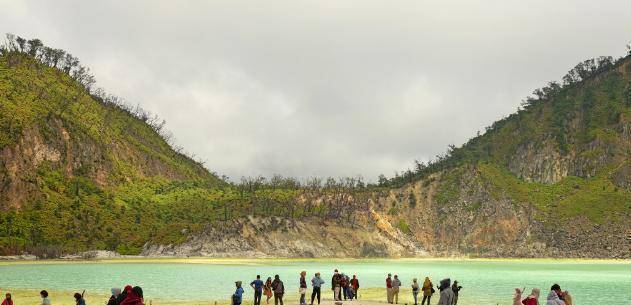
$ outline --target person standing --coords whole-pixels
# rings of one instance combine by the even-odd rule
[[[564,301],[566,304],[567,305],[573,305],[572,297],[568,290],[564,291],[563,296]]]
[[[392,284],[392,280],[390,272],[387,276],[386,281],[387,297],[387,301],[390,305],[391,304],[393,303],[392,296],[393,298],[392,291],[393,293]]]
[[[458,296],[459,292],[463,287],[458,285],[458,281],[454,281],[454,282],[451,288],[454,294],[454,300],[453,305],[457,305],[458,300]]]
[[[305,297],[307,289],[306,276],[306,271],[302,271],[300,274],[299,286],[300,300],[300,305],[306,305],[306,302]]]
[[[334,300],[336,301],[340,301],[341,299],[341,274],[337,271],[339,270],[335,269],[334,274],[332,278],[332,289],[334,293]]]
[[[255,280],[250,283],[250,285],[254,290],[254,305],[260,305],[263,289],[264,284],[260,278],[260,275],[257,275]]]
[[[236,289],[232,297],[232,305],[241,305],[241,304],[243,300],[243,295],[244,291],[242,287],[242,281],[236,281],[235,283]]]
[[[395,304],[398,304],[398,297],[401,285],[401,281],[399,280],[398,275],[394,275],[394,278],[392,282],[392,294],[394,301]]]
[[[74,296],[76,304],[77,305],[86,305],[86,303],[84,299],[82,294],[76,293],[75,292]]]
[[[272,282],[272,281],[271,277],[268,277],[263,287],[264,291],[264,293],[266,296],[266,304],[269,304],[269,301],[272,296],[273,296],[272,291],[272,286],[271,288]]]
[[[451,289],[451,280],[448,278],[441,281],[439,291],[440,289],[440,295],[438,305],[452,305],[454,300],[454,294],[452,290]]]
[[[341,275],[340,287],[341,286],[343,297],[345,301],[348,297],[349,278],[343,272]],[[341,301],[341,298],[340,299]]]
[[[47,291],[46,290],[42,290],[41,292],[40,290],[40,296],[42,300],[40,304],[41,305],[51,305],[51,302],[49,298],[48,297],[49,295]]]
[[[132,293],[133,287],[130,285],[126,285],[123,290],[123,291],[117,298],[117,303],[115,304],[121,304],[127,297],[129,295]]]
[[[144,305],[144,296],[142,288],[138,286],[134,286],[126,295],[125,299],[119,304],[121,305]]]
[[[540,289],[536,288],[533,288],[530,295],[529,295],[523,300],[520,302],[524,305],[539,305],[538,301],[540,294]]]
[[[13,305],[13,302],[11,293],[6,293],[5,296],[5,298],[1,304],[2,305]]]
[[[418,305],[418,295],[420,288],[416,278],[414,278],[411,286],[412,290],[413,297],[414,301],[414,305]]]
[[[548,296],[547,297],[547,305],[566,305],[566,303],[560,298],[561,290],[560,286],[558,284],[554,284],[551,288],[551,290]]]
[[[434,292],[433,284],[429,278],[430,277],[426,277],[423,284],[422,289],[423,293],[423,297],[421,305],[424,305],[426,300],[427,300],[427,305],[430,305],[431,299],[431,297]]]
[[[312,292],[311,297],[311,301],[310,305],[313,305],[315,297],[317,296],[318,305],[319,303],[320,305],[321,297],[321,287],[325,282],[325,281],[321,279],[320,274],[321,273],[317,272],[311,281],[313,289]]]
[[[521,288],[515,288],[515,292],[513,300],[513,305],[519,305],[523,304],[521,302],[522,298],[521,300],[522,295],[525,290],[525,288],[519,289]]]
[[[111,288],[111,296],[109,300],[107,305],[118,305],[117,300],[118,297],[121,293],[121,289],[119,288]]]
[[[285,291],[283,282],[280,280],[279,275],[275,275],[275,279],[272,283],[272,289],[274,293],[275,303],[275,305],[279,305],[277,304],[283,305],[283,296]]]
[[[354,298],[357,299],[358,297],[358,290],[360,286],[359,287],[359,282],[356,276],[357,275],[353,275],[353,277],[350,282],[351,286],[353,289],[354,294]]]

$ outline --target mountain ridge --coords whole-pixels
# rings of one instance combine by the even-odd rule
[[[32,253],[43,258],[98,249],[126,254],[191,256],[382,257],[430,256],[535,257],[630,257],[631,211],[631,56],[617,60],[607,57],[581,62],[563,78],[564,84],[550,83],[524,102],[523,109],[493,124],[486,132],[428,163],[415,162],[416,169],[393,178],[380,177],[379,185],[367,185],[358,179],[314,179],[302,184],[294,179],[278,177],[244,179],[239,185],[225,182],[171,146],[161,129],[164,124],[145,112],[120,105],[119,99],[92,88],[94,81],[85,68],[65,52],[43,46],[39,40],[24,40],[3,47],[0,58],[0,254]]]

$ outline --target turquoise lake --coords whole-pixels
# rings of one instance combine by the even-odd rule
[[[542,302],[552,284],[557,283],[574,295],[575,305],[618,305],[631,304],[631,262],[613,262],[549,261],[417,260],[371,260],[317,261],[253,260],[235,264],[137,263],[65,263],[0,265],[0,287],[78,291],[85,290],[108,294],[110,287],[119,287],[129,284],[143,286],[146,298],[197,300],[227,299],[234,289],[234,281],[242,280],[245,286],[259,273],[264,278],[278,274],[285,283],[287,294],[298,291],[298,275],[301,270],[307,270],[309,279],[315,272],[320,272],[327,283],[323,288],[324,297],[330,298],[330,278],[335,267],[346,274],[357,274],[362,288],[373,287],[383,288],[386,273],[398,274],[405,288],[409,287],[414,276],[421,281],[428,275],[436,285],[439,280],[448,277],[459,282],[463,287],[459,304],[510,304],[514,287],[526,287],[527,291],[534,287],[542,288]],[[251,299],[251,289],[246,286],[246,298]],[[438,300],[436,296],[432,303],[436,304]]]

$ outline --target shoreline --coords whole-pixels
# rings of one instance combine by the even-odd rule
[[[230,305],[230,299],[190,299],[192,300],[180,299],[154,298],[146,296],[145,301],[145,305]],[[388,304],[386,301],[386,292],[385,288],[364,288],[360,294],[360,298],[355,301],[343,301],[343,305],[379,305]],[[21,288],[12,289],[5,287],[0,287],[0,292],[11,292],[14,300],[20,304],[37,304],[39,300],[39,289]],[[58,290],[47,290],[53,303],[57,305],[75,305],[72,295],[76,291],[56,289]],[[87,304],[105,304],[110,296],[109,294],[90,291],[86,290],[85,297]],[[411,294],[411,289],[402,287],[399,298],[399,304],[413,304],[413,300]],[[283,299],[285,304],[296,304],[299,300],[299,295],[296,293],[287,293]],[[322,305],[335,305],[333,299],[329,296],[330,290],[323,291]],[[247,290],[244,296],[244,300],[242,305],[253,305],[252,291]],[[466,301],[458,304],[467,305],[474,305]],[[266,305],[264,296],[260,305]],[[269,304],[274,305],[274,298],[271,298]],[[310,298],[310,290],[308,290],[307,297]]]
[[[594,263],[621,264],[631,264],[631,259],[571,258],[478,258],[456,257],[426,257],[404,258],[288,258],[282,257],[274,258],[270,257],[260,258],[227,258],[205,257],[150,257],[129,256],[125,257],[84,259],[83,258],[27,259],[0,258],[0,266],[7,265],[18,265],[23,264],[27,265],[44,264],[66,264],[99,263],[107,264],[116,263],[142,263],[153,264],[168,263],[177,264],[244,265],[277,264],[299,262],[371,262],[388,261],[411,262],[429,262],[433,261],[440,262],[513,262],[517,261],[524,262],[559,262],[564,263],[568,262],[589,264]]]

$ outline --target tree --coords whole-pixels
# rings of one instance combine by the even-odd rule
[[[26,39],[23,38],[18,36],[16,39],[16,42],[19,48],[19,52],[25,52],[25,49]]]
[[[40,39],[35,38],[27,41],[28,49],[27,53],[31,56],[34,57],[38,56],[38,52],[43,45],[43,44]]]

